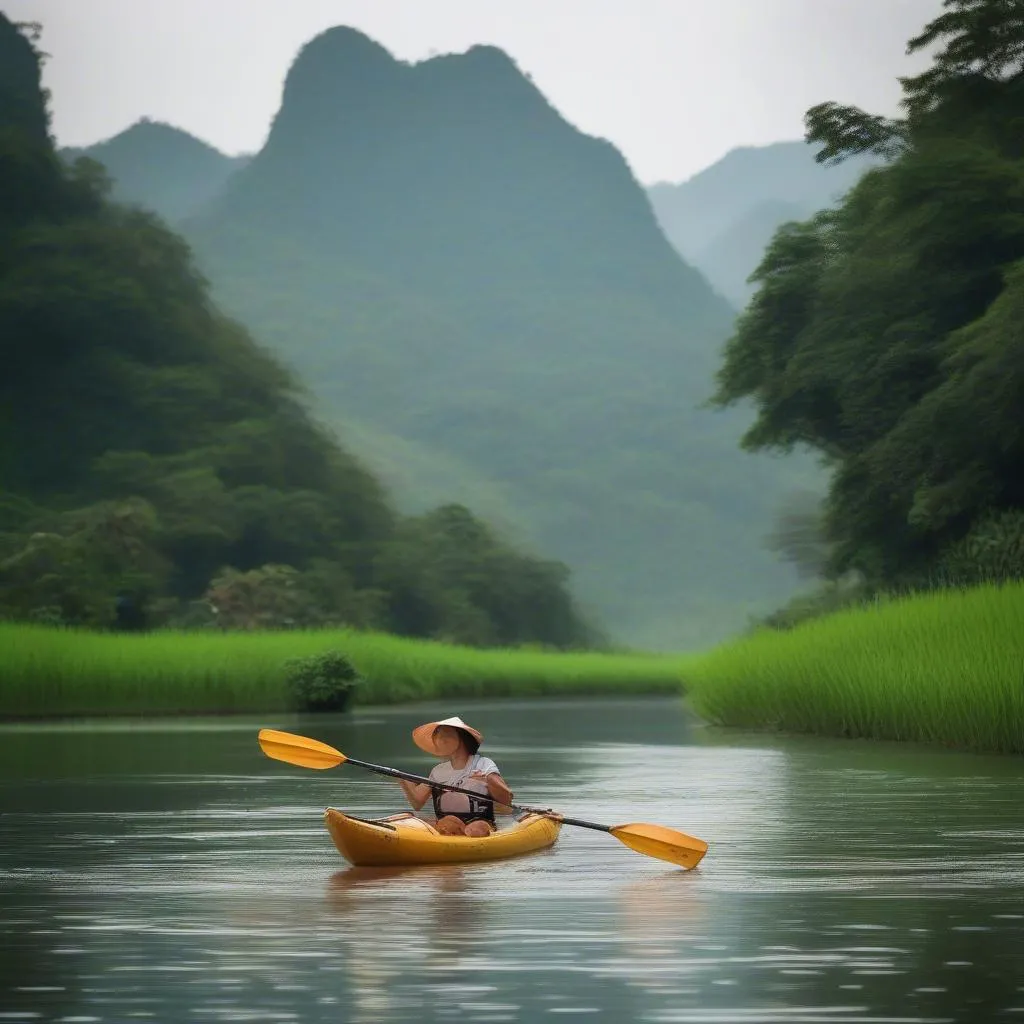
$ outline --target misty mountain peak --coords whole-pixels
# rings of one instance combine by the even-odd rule
[[[110,151],[129,151],[133,149],[145,149],[150,158],[180,160],[186,155],[195,159],[216,159],[225,157],[217,149],[188,132],[169,123],[142,117],[121,132],[88,148],[91,156],[102,161],[104,154]]]
[[[498,46],[487,44],[475,44],[464,52],[439,55],[423,63],[424,65],[437,66],[445,65],[450,68],[457,69],[463,73],[484,73],[494,78],[504,77],[521,80],[526,77],[510,55]]]
[[[173,125],[144,117],[116,135],[85,148],[69,148],[61,151],[67,161],[85,155],[104,165],[114,182],[114,197],[120,201],[148,206],[173,223],[195,212],[216,195],[232,173],[249,161],[247,156],[229,157],[204,141]]]
[[[386,48],[356,29],[339,25],[320,34],[302,48],[287,75],[280,112],[272,129],[277,144],[284,135],[289,146],[307,144],[331,130],[361,134],[368,129],[375,139],[386,129],[404,132],[410,120],[437,120],[437,109],[449,108],[451,118],[506,117],[512,112],[553,112],[547,101],[506,52],[495,45],[476,44],[464,52],[440,54],[416,63],[399,61]]]
[[[345,26],[337,26],[322,32],[302,47],[289,70],[284,87],[284,104],[300,102],[305,98],[340,99],[347,95],[354,97],[364,94],[369,89],[378,90],[385,81],[399,76],[404,67],[385,47],[356,29]]]

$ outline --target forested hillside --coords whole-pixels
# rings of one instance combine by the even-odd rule
[[[152,213],[112,203],[100,165],[82,159],[69,168],[50,141],[34,28],[0,18],[0,383],[0,616],[98,626],[172,623],[244,628],[347,623],[481,644],[543,643],[575,647],[595,639],[570,599],[564,565],[521,555],[463,507],[450,504],[411,518],[397,515],[375,477],[310,417],[296,379],[213,304],[185,243]]]
[[[891,120],[827,101],[807,114],[808,140],[826,163],[867,155],[889,161],[864,175],[840,206],[778,232],[756,273],[759,289],[731,339],[719,377],[718,401],[755,400],[759,415],[743,441],[752,450],[808,445],[827,456],[833,471],[828,499],[808,550],[819,554],[818,570],[830,580],[856,573],[870,592],[1024,576],[1024,145],[1020,130],[1024,96],[1024,28],[1020,4],[948,0],[942,14],[909,43],[909,52],[935,52],[933,66],[903,81],[903,116]]]
[[[630,642],[666,646],[701,643],[743,626],[749,612],[768,608],[791,593],[795,577],[761,543],[781,498],[807,475],[807,462],[746,456],[736,445],[749,416],[703,410],[734,312],[672,249],[658,228],[645,195],[612,145],[579,133],[561,117],[502,51],[486,46],[408,66],[355,30],[334,28],[308,43],[293,65],[265,148],[230,179],[219,197],[183,226],[218,297],[312,385],[326,417],[357,422],[407,485],[402,496],[415,501],[417,485],[406,445],[438,455],[471,492],[511,495],[507,515],[542,552],[571,564],[582,596],[596,605],[616,635]]]

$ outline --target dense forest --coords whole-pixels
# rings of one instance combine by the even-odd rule
[[[944,11],[908,44],[908,53],[934,49],[934,64],[922,74],[902,79],[902,117],[886,118],[828,101],[807,112],[807,138],[825,164],[865,154],[885,162],[865,174],[838,207],[779,230],[756,272],[758,290],[729,342],[716,396],[721,405],[753,398],[759,415],[743,441],[752,450],[808,446],[824,455],[832,473],[824,506],[794,509],[783,526],[780,543],[806,570],[834,582],[853,579],[868,594],[1024,576],[1024,135],[1024,22],[1019,1],[946,0]]]
[[[153,213],[112,202],[103,168],[86,158],[69,164],[54,151],[40,72],[37,26],[16,26],[0,14],[0,418],[0,617],[101,627],[163,625],[251,628],[342,623],[477,644],[535,643],[574,648],[599,641],[569,596],[565,566],[518,552],[461,505],[448,504],[413,517],[397,514],[376,478],[312,419],[295,378],[214,305],[187,245]]]

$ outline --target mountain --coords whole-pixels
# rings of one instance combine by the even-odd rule
[[[164,123],[143,119],[111,138],[85,148],[68,148],[61,151],[66,160],[86,156],[104,165],[113,180],[113,197],[119,201],[144,205],[158,213],[171,223],[193,214],[221,190],[230,175],[249,161],[249,155],[230,157],[185,131]]]
[[[788,220],[802,220],[835,203],[877,159],[870,157],[853,157],[834,167],[825,167],[814,161],[814,150],[801,140],[756,147],[742,147],[732,150],[714,164],[682,183],[656,183],[647,189],[654,212],[667,238],[681,255],[702,271],[717,290],[738,307],[744,306],[753,291],[746,281],[758,264],[765,247],[775,230]]]
[[[747,280],[756,267],[777,229],[786,222],[804,220],[814,212],[803,204],[781,200],[765,200],[752,207],[698,250],[692,259],[718,291],[738,308],[743,308],[753,293],[753,287]]]
[[[704,644],[745,623],[748,613],[789,595],[796,580],[760,543],[782,493],[807,477],[800,460],[754,458],[736,448],[748,415],[703,410],[734,312],[672,248],[659,229],[646,197],[617,149],[570,126],[503,52],[487,45],[409,65],[352,28],[334,28],[310,41],[294,61],[266,145],[200,213],[181,224],[220,300],[312,384],[326,418],[364,423],[369,431],[435,453],[451,467],[465,467],[476,489],[509,496],[508,521],[524,523],[537,549],[572,565],[579,591],[622,641],[662,646]]]
[[[310,416],[300,383],[214,304],[186,243],[151,211],[110,201],[104,179],[85,163],[68,163],[53,150],[32,30],[0,16],[0,366],[0,620],[44,621],[72,626],[274,628],[343,624],[478,645],[588,646],[601,639],[576,611],[565,565],[522,554],[466,509],[450,502],[415,517],[398,515],[376,477]]]

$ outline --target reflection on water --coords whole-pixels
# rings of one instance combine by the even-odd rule
[[[693,727],[674,701],[639,701],[410,708],[356,713],[350,718],[241,723],[237,721],[0,728],[0,1020],[353,1022],[590,1020],[672,1022],[878,1022],[1024,1019],[1024,766],[1021,762],[885,745],[742,736]],[[338,858],[319,818],[328,802],[368,816],[401,806],[395,785],[349,768],[314,774],[263,759],[255,743],[256,728],[270,724],[318,736],[357,756],[419,771],[428,766],[407,740],[413,724],[457,711],[482,725],[494,755],[521,798],[609,824],[653,820],[708,839],[710,854],[689,874],[631,852],[607,835],[566,827],[553,849],[505,862],[396,869],[351,868]]]

